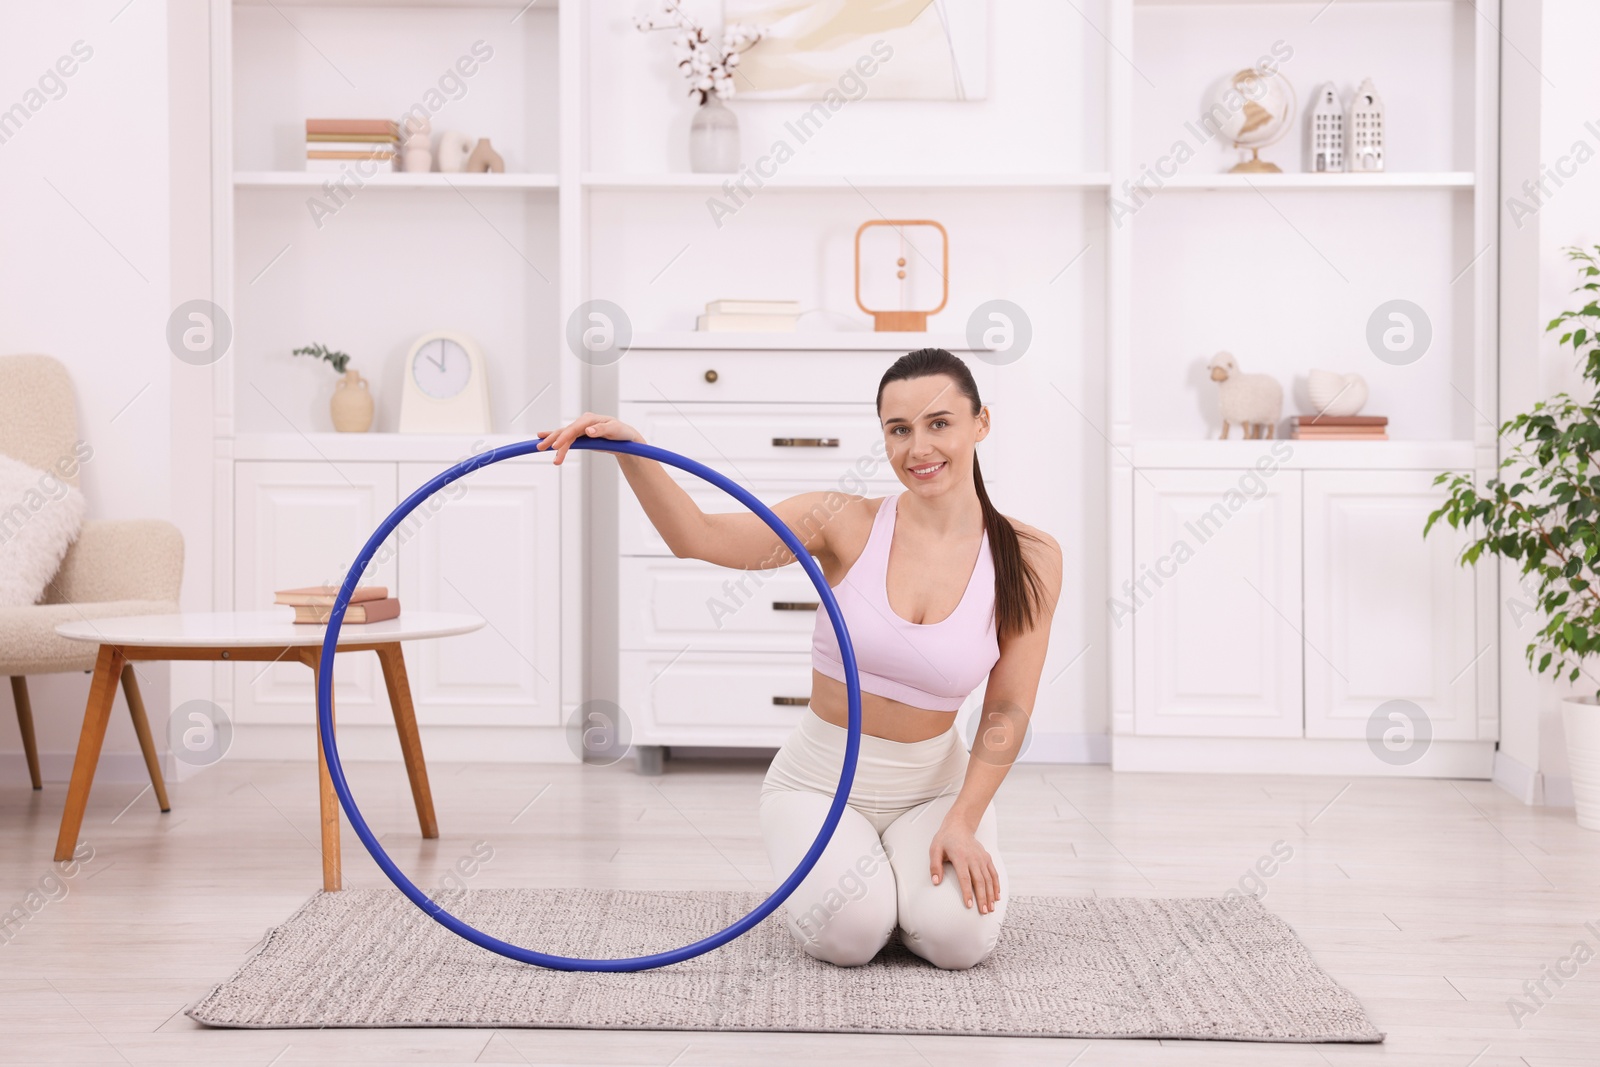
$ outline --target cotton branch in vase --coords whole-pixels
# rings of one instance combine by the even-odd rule
[[[634,25],[642,32],[657,30],[676,30],[673,45],[679,68],[690,82],[690,95],[697,95],[702,106],[713,95],[720,99],[727,99],[734,95],[733,74],[739,63],[740,55],[763,38],[760,28],[738,23],[728,24],[724,29],[720,46],[714,46],[710,35],[682,9],[679,0],[662,0],[659,14],[648,17],[634,16]]]

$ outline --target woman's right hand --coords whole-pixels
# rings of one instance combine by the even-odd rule
[[[643,443],[642,435],[634,428],[614,417],[590,412],[586,412],[559,430],[540,431],[537,435],[541,440],[536,450],[557,449],[557,455],[553,463],[560,465],[575,439],[582,437],[594,437]]]

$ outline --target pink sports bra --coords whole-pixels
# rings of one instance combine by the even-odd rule
[[[889,496],[879,505],[866,546],[838,585],[832,587],[855,652],[861,690],[929,710],[957,712],[967,697],[981,685],[1000,656],[993,611],[995,576],[987,531],[962,599],[950,616],[932,624],[916,624],[899,617],[889,606],[886,581],[888,556],[894,528],[898,496]],[[819,604],[814,625],[811,662],[818,671],[841,682],[847,681],[836,633],[825,607]]]

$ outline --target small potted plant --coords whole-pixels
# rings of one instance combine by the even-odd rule
[[[1567,256],[1578,263],[1582,308],[1562,313],[1548,323],[1546,331],[1563,330],[1559,343],[1582,357],[1581,373],[1594,394],[1582,401],[1564,391],[1505,422],[1497,432],[1516,443],[1500,465],[1502,473],[1478,489],[1468,475],[1441,473],[1434,484],[1449,483],[1450,498],[1427,518],[1423,536],[1442,517],[1454,528],[1472,528],[1480,534],[1461,551],[1461,564],[1472,565],[1485,553],[1520,562],[1524,588],[1532,591],[1543,624],[1525,650],[1528,661],[1538,674],[1548,671],[1570,683],[1586,678],[1584,691],[1561,701],[1578,825],[1600,831],[1600,678],[1589,669],[1600,652],[1600,436],[1600,285],[1600,245],[1591,251],[1569,246]]]
[[[326,361],[335,371],[343,376],[336,386],[330,405],[330,413],[335,429],[341,432],[366,432],[373,425],[374,401],[367,381],[354,368],[346,369],[351,357],[346,353],[330,349],[319,342],[291,350],[295,356],[307,355]]]
[[[737,117],[721,103],[735,93],[733,76],[742,53],[763,38],[760,29],[733,22],[725,26],[720,46],[713,45],[710,35],[682,9],[679,0],[662,0],[657,16],[633,18],[639,31],[674,30],[673,46],[678,66],[690,83],[690,95],[700,99],[690,130],[690,163],[693,172],[733,172],[739,169],[739,135]]]

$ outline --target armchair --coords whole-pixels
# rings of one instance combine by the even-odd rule
[[[26,676],[94,669],[96,647],[57,636],[53,628],[60,622],[179,611],[183,558],[182,536],[173,524],[160,520],[87,520],[36,605],[0,608],[0,674],[9,677],[33,789],[43,788]],[[41,355],[0,356],[0,452],[41,469],[56,470],[63,480],[78,484],[77,467],[65,474],[55,465],[62,457],[73,455],[78,436],[73,386],[65,367],[52,357]],[[170,810],[156,749],[132,663],[121,671],[121,683],[160,810]]]

